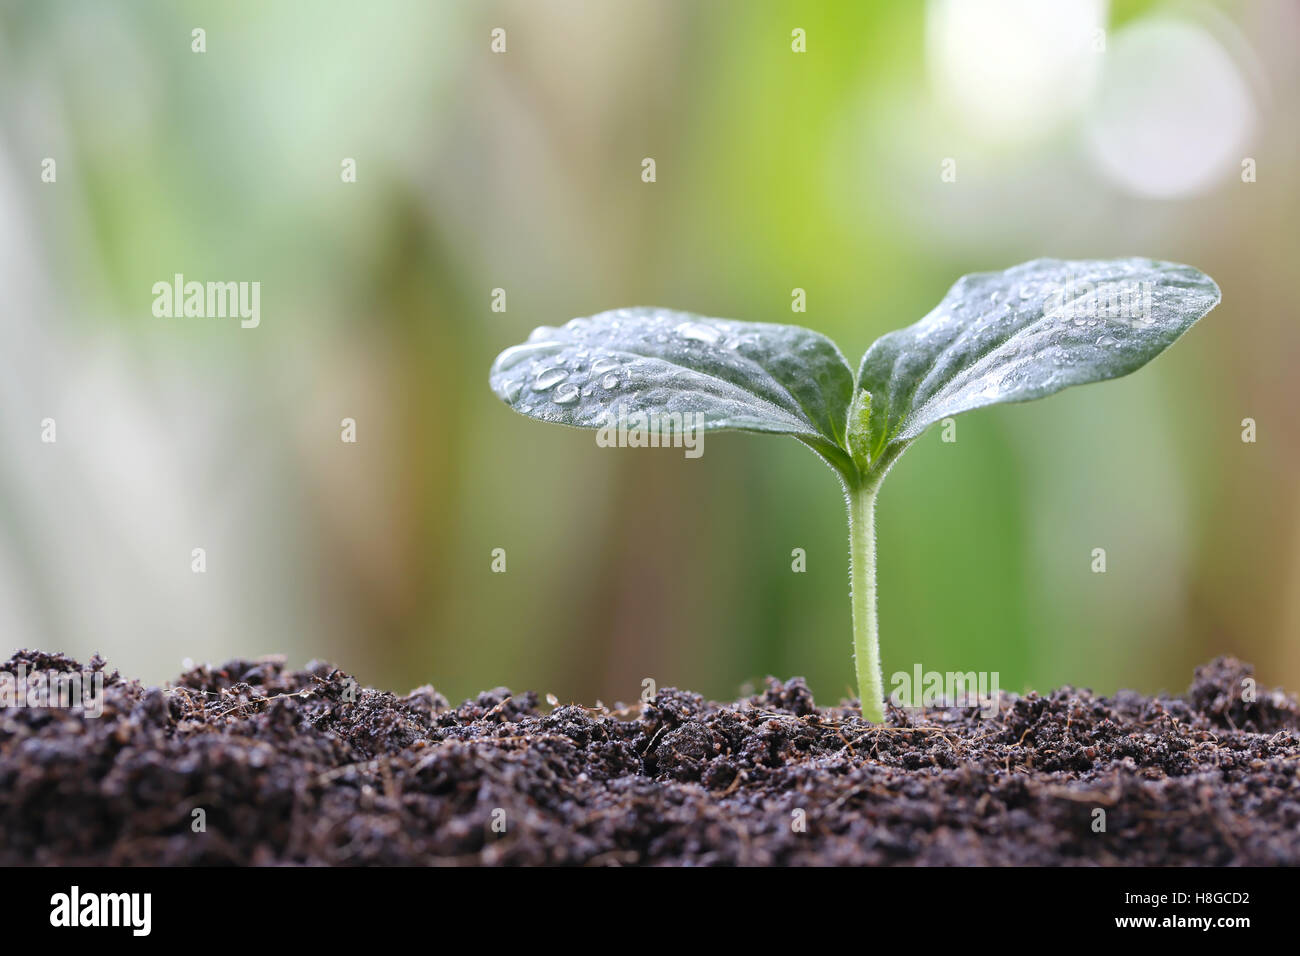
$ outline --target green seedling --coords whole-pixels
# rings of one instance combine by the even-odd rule
[[[874,512],[880,484],[895,461],[931,424],[980,407],[1042,398],[1068,387],[1127,375],[1160,354],[1221,300],[1218,286],[1199,270],[1183,265],[1137,258],[1080,261],[1035,260],[1004,271],[968,275],[958,280],[935,309],[914,325],[884,335],[868,348],[855,376],[838,347],[824,335],[798,326],[732,321],[654,308],[621,309],[535,330],[526,343],[503,351],[491,368],[490,384],[497,395],[518,412],[539,420],[586,428],[608,428],[612,421],[696,422],[701,430],[730,429],[792,436],[811,448],[838,473],[848,504],[851,598],[855,661],[863,717],[877,723],[884,718],[878,638]]]

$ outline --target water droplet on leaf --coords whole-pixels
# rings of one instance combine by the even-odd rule
[[[685,322],[675,327],[675,332],[682,337],[691,340],[703,342],[707,344],[717,344],[722,337],[722,333],[718,330],[709,326],[694,322]]]
[[[552,388],[568,377],[568,372],[559,368],[548,368],[539,372],[534,380],[533,387],[535,390],[542,391]]]

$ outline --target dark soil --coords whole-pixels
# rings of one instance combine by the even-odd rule
[[[539,705],[535,695],[492,690],[455,708],[429,686],[403,697],[359,687],[324,663],[291,673],[275,658],[191,670],[169,688],[149,688],[122,679],[95,657],[90,665],[105,673],[105,712],[96,720],[71,710],[12,707],[0,711],[0,863],[9,864],[993,864],[1298,864],[1300,854],[1300,710],[1285,694],[1260,690],[1257,703],[1240,700],[1247,665],[1225,658],[1200,668],[1185,698],[1101,697],[1066,687],[1045,697],[1004,695],[998,717],[981,719],[973,710],[890,711],[887,726],[867,725],[847,707],[818,709],[801,679],[769,683],[766,693],[732,704],[714,705],[691,693],[663,689],[651,703],[618,710]],[[75,670],[81,666],[64,656],[21,651],[2,669]],[[205,830],[195,833],[195,808],[206,813]],[[1095,832],[1096,810],[1105,810],[1105,832]]]

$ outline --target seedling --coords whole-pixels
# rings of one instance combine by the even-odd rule
[[[935,309],[914,325],[884,335],[866,351],[855,377],[837,345],[819,333],[798,326],[731,321],[654,308],[621,309],[535,330],[526,343],[500,353],[490,373],[491,388],[512,408],[535,419],[586,428],[605,428],[617,414],[671,422],[675,413],[705,430],[732,429],[794,436],[837,471],[848,506],[852,622],[857,676],[863,716],[874,723],[883,720],[883,694],[878,642],[874,507],[882,480],[903,451],[933,423],[979,407],[1041,398],[1071,386],[1125,376],[1155,358],[1220,301],[1219,288],[1208,276],[1189,266],[1141,258],[1077,261],[1038,259],[1001,272],[971,274],[959,279]]]

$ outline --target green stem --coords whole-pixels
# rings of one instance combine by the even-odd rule
[[[845,481],[849,515],[851,599],[855,662],[862,713],[866,720],[877,723],[884,721],[882,674],[879,655],[874,520],[875,501],[880,480],[856,479]]]

